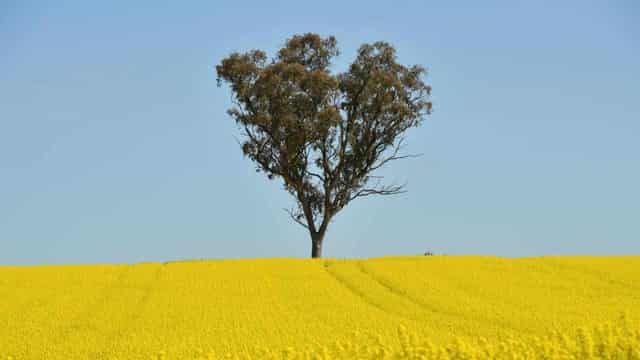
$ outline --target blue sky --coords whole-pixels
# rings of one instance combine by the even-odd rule
[[[434,113],[420,127],[408,130],[406,153],[425,153],[422,157],[396,161],[380,172],[388,183],[407,183],[407,193],[393,197],[371,197],[355,200],[335,218],[325,238],[324,257],[361,258],[390,255],[415,255],[424,252],[508,256],[640,254],[640,90],[640,8],[632,1],[524,1],[414,2],[338,1],[68,2],[2,1],[0,9],[0,264],[117,263],[198,258],[309,257],[310,237],[282,211],[294,203],[278,181],[269,182],[242,153],[234,137],[240,134],[226,111],[232,103],[229,87],[216,87],[214,66],[232,52],[263,48],[271,57],[291,35],[307,32],[336,36],[341,53],[332,70],[344,71],[360,45],[384,39],[396,47],[399,63],[422,65],[430,71],[426,81],[433,86]]]

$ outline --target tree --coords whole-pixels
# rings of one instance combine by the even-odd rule
[[[334,75],[329,71],[331,60],[339,54],[334,37],[322,38],[313,32],[291,37],[268,64],[264,51],[254,50],[241,54],[235,51],[216,66],[218,88],[224,82],[229,83],[233,94],[234,107],[226,111],[236,122],[245,139],[241,146],[244,155],[257,163],[255,172],[264,172],[271,181],[277,176],[283,179],[284,187],[296,200],[296,209],[285,209],[294,221],[308,230],[312,244],[311,258],[321,258],[323,240],[329,224],[336,214],[354,199],[371,195],[390,195],[402,193],[404,186],[380,186],[379,177],[370,174],[390,161],[415,156],[411,155],[398,155],[405,131],[420,124],[425,114],[431,114],[430,87],[420,80],[425,68],[417,65],[406,67],[396,62],[395,48],[383,41],[361,45],[354,61],[346,72]],[[368,185],[372,178],[378,179],[375,186]]]

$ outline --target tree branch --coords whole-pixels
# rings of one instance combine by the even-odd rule
[[[394,160],[402,159],[407,158],[418,157],[423,155],[425,154],[413,154],[401,156],[396,156],[401,147],[401,145],[404,139],[404,137],[402,137],[399,142],[397,146],[395,147],[394,152],[390,157],[386,158],[381,161],[377,165],[373,165],[369,170],[369,171],[373,171],[381,167],[388,162]]]
[[[317,178],[323,182],[323,183],[325,182],[325,178],[322,176],[316,173],[306,170],[305,171],[307,175],[313,176]]]
[[[284,211],[287,212],[294,221],[308,230],[309,228],[307,225],[302,222],[302,221],[298,218],[302,216],[302,214],[295,214],[292,209],[289,209],[283,208]]]
[[[407,183],[399,186],[384,186],[380,189],[372,188],[368,188],[362,189],[358,191],[348,199],[349,202],[359,197],[363,197],[371,195],[394,195],[408,192],[402,190],[406,185]]]

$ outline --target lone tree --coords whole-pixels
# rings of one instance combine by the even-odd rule
[[[321,258],[323,240],[329,224],[336,214],[354,199],[371,195],[390,195],[402,193],[404,186],[379,186],[380,176],[369,175],[390,161],[416,155],[398,155],[405,130],[420,125],[423,115],[431,113],[432,103],[428,100],[432,89],[419,78],[426,70],[418,65],[406,67],[396,62],[395,48],[383,41],[361,45],[354,61],[346,72],[334,75],[328,69],[333,58],[339,55],[335,37],[322,38],[313,32],[291,37],[268,64],[265,52],[256,49],[242,54],[234,52],[216,66],[218,88],[223,81],[229,83],[234,94],[234,106],[226,112],[235,120],[246,139],[241,145],[244,154],[257,163],[256,172],[264,172],[270,180],[281,176],[285,188],[296,200],[296,209],[285,209],[294,221],[309,230],[312,244],[311,258]],[[379,179],[374,186],[368,185],[371,178]]]

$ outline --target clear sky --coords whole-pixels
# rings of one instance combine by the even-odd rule
[[[433,86],[434,113],[420,127],[408,130],[406,153],[425,153],[422,157],[391,162],[381,173],[389,184],[408,182],[407,193],[393,197],[371,197],[355,200],[335,218],[325,238],[324,257],[361,258],[390,255],[416,255],[428,251],[453,255],[470,254],[508,256],[640,254],[640,9],[635,1],[396,1],[204,1],[200,2],[126,1],[15,1],[0,1],[0,264],[117,263],[198,258],[309,257],[310,240],[306,230],[291,221],[283,210],[294,203],[279,181],[269,182],[242,153],[235,139],[240,133],[226,111],[231,105],[231,89],[216,86],[214,66],[233,51],[265,50],[270,58],[291,35],[307,32],[336,36],[341,53],[332,70],[344,71],[361,44],[384,40],[396,47],[399,62],[406,65],[421,64],[430,71],[427,82]]]

